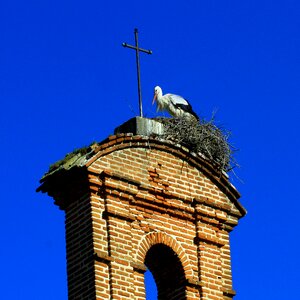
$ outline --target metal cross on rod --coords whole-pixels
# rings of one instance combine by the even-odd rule
[[[139,56],[139,52],[143,52],[148,54],[152,54],[152,52],[151,50],[147,50],[140,48],[139,49],[138,40],[138,29],[136,28],[134,29],[135,39],[135,46],[129,45],[127,43],[123,43],[122,46],[125,47],[132,49],[134,49],[136,52],[136,59],[137,69],[138,87],[139,106],[140,114],[140,116],[143,117],[142,100],[141,86],[140,75],[140,67]]]

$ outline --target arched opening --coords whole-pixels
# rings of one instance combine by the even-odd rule
[[[148,251],[145,258],[145,264],[152,274],[156,284],[157,288],[157,300],[186,300],[186,295],[185,291],[186,281],[183,268],[181,263],[176,253],[169,247],[163,244],[156,244],[151,247]]]

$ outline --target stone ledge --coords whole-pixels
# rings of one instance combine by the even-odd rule
[[[223,291],[223,295],[229,297],[234,297],[236,294],[237,293],[233,290],[228,290],[224,289]]]
[[[137,135],[148,136],[153,134],[157,135],[161,135],[163,132],[163,124],[159,122],[152,119],[145,118],[139,117],[134,117],[116,128],[114,131],[114,134],[128,133],[132,133],[133,135]]]
[[[144,273],[147,271],[147,267],[144,264],[136,262],[131,262],[131,267],[136,271],[143,274]]]

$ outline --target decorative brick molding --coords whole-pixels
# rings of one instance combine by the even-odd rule
[[[185,147],[166,141],[144,136],[134,136],[130,134],[119,134],[111,137],[94,147],[90,153],[77,158],[67,168],[61,168],[43,177],[39,191],[47,192],[66,213],[66,232],[69,299],[132,299],[145,300],[144,273],[149,268],[156,280],[159,299],[177,300],[214,299],[231,299],[236,294],[232,289],[229,234],[246,212],[238,200],[240,194],[230,183],[226,174],[218,172],[203,156],[191,153]]]

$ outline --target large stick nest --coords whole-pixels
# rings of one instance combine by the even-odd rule
[[[213,119],[209,121],[203,121],[189,120],[185,118],[157,118],[156,120],[164,124],[164,131],[161,137],[167,140],[170,140],[180,144],[186,147],[191,151],[202,154],[208,159],[220,170],[229,171],[238,165],[233,158],[234,149],[229,143],[230,132],[216,126]]]

